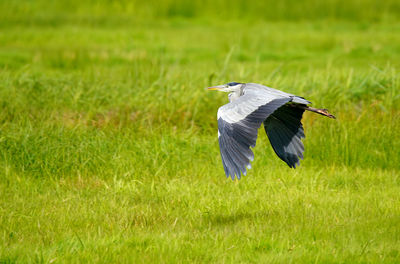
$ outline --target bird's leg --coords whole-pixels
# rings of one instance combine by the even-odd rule
[[[333,115],[329,113],[327,109],[320,109],[306,106],[305,110],[313,112],[326,116],[330,118],[336,119],[337,118]]]
[[[294,107],[302,109],[313,112],[326,116],[330,118],[336,119],[337,118],[333,115],[329,113],[327,109],[321,109],[310,107],[306,105],[300,104],[296,104],[292,103],[294,104],[289,104],[293,107]]]

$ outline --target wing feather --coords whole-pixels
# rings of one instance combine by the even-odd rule
[[[241,174],[246,175],[246,168],[251,168],[250,161],[254,160],[254,155],[250,147],[255,147],[257,137],[258,129],[261,125],[263,121],[277,109],[293,99],[292,98],[257,90],[249,88],[245,90],[243,95],[236,100],[221,107],[218,111],[218,119],[219,141],[221,156],[226,175],[234,180],[235,176],[240,180]]]
[[[278,157],[287,163],[289,167],[295,168],[299,163],[299,159],[303,159],[304,146],[301,139],[305,137],[303,127],[301,123],[301,119],[304,111],[304,109],[296,108],[289,105],[284,105],[279,108],[264,121],[264,127],[273,148]]]

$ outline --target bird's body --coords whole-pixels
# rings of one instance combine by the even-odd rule
[[[256,143],[258,128],[263,124],[271,144],[276,154],[291,167],[295,168],[299,163],[299,159],[303,158],[304,147],[301,139],[305,137],[301,121],[303,113],[306,110],[318,113],[333,118],[335,117],[328,113],[326,109],[318,109],[307,106],[310,102],[301,97],[258,84],[252,83],[240,83],[232,82],[227,84],[218,86],[210,87],[209,90],[219,90],[228,92],[229,103],[219,108],[217,116],[218,122],[218,138],[223,166],[227,177],[240,179],[242,173],[246,176],[246,168],[251,168],[250,161],[254,160],[254,155],[250,147],[254,148]]]

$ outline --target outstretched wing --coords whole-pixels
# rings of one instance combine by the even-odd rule
[[[303,159],[304,146],[301,140],[305,135],[301,121],[304,109],[297,108],[290,105],[284,105],[279,108],[268,117],[264,122],[264,127],[274,151],[279,157],[281,159],[287,163],[289,167],[295,167],[300,164],[299,159]]]
[[[255,157],[250,147],[255,147],[258,129],[261,125],[263,121],[277,109],[288,102],[292,100],[292,97],[272,94],[265,91],[253,89],[246,89],[243,95],[236,100],[219,108],[218,113],[218,137],[223,165],[227,177],[235,178],[235,174],[240,180],[242,172],[246,176],[246,168],[251,168],[250,162]]]

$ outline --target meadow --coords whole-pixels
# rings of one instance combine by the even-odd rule
[[[339,263],[400,263],[400,71],[400,4],[396,1],[351,0],[260,1],[84,1],[4,0],[0,4],[0,263]],[[327,108],[338,118],[333,120],[305,112],[303,123],[306,135],[304,159],[296,170],[291,169],[275,155],[262,128],[255,149],[255,159],[246,177],[233,181],[225,177],[219,153],[216,113],[219,107],[227,102],[227,94],[206,91],[205,87],[232,81],[260,83],[305,97],[316,107]]]

